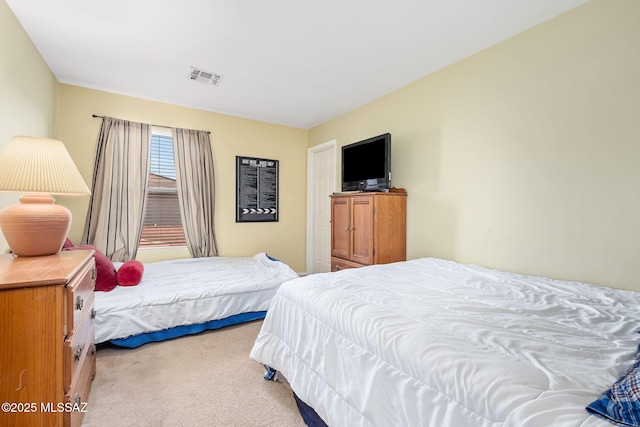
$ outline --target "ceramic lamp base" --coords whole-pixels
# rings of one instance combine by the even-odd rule
[[[71,221],[71,212],[65,207],[54,204],[54,200],[51,196],[44,194],[29,193],[20,198],[21,203],[7,207],[0,212],[0,227],[11,250],[16,256],[40,256],[56,254],[60,251],[69,232]]]

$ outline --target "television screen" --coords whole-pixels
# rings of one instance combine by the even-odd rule
[[[387,133],[342,147],[342,191],[384,191],[390,187],[390,142],[391,136]]]

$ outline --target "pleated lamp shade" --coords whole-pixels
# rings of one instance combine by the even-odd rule
[[[26,193],[20,199],[20,204],[10,206],[0,211],[0,227],[13,253],[18,256],[37,256],[54,254],[60,251],[68,234],[71,222],[71,212],[63,206],[53,204],[54,200],[49,194],[65,194],[88,195],[90,191],[62,142],[54,139],[23,136],[16,136],[8,143],[0,154],[0,191]]]

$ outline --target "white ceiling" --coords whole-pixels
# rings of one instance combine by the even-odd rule
[[[58,80],[64,83],[307,129],[331,119],[585,2],[586,0],[158,0],[6,0]],[[189,80],[191,66],[224,75],[218,87]]]

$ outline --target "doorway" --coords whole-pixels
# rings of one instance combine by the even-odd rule
[[[307,192],[307,251],[306,270],[307,274],[326,272],[330,272],[331,222],[331,212],[329,195],[335,191],[336,179],[335,165],[336,139],[308,149],[307,181],[308,185]]]

